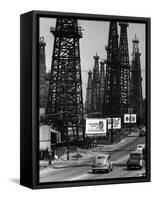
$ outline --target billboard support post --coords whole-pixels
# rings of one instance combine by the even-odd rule
[[[129,123],[129,127],[128,125],[129,129],[130,135],[131,133],[131,127],[132,129],[131,125],[132,123],[136,123],[136,114],[132,114],[132,112],[128,112],[128,114],[124,114],[124,123]]]
[[[131,113],[129,114],[130,120],[130,136],[131,134]]]
[[[113,117],[111,117],[111,144],[113,144]]]

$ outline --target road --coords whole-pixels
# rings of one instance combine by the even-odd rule
[[[86,161],[83,165],[79,166],[66,167],[58,169],[53,169],[48,173],[44,174],[40,176],[40,182],[50,182],[65,181],[82,180],[101,179],[117,178],[124,177],[132,177],[139,176],[143,171],[144,173],[145,169],[139,170],[127,170],[126,166],[126,162],[128,158],[130,152],[136,148],[137,144],[144,143],[145,143],[145,137],[138,137],[136,136],[132,138],[128,138],[128,143],[122,145],[117,149],[113,151],[110,152],[111,158],[115,163],[114,170],[109,173],[97,173],[93,174],[91,168],[91,164]]]

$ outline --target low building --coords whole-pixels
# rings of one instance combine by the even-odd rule
[[[61,141],[61,135],[59,131],[55,130],[49,125],[40,125],[39,128],[39,143],[40,157],[41,161],[43,159],[48,159],[49,153],[51,150],[51,145],[56,143],[60,143]]]

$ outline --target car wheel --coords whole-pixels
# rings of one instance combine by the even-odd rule
[[[108,168],[107,171],[108,174],[110,172],[110,168]]]

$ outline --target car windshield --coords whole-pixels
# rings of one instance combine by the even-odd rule
[[[103,156],[98,156],[97,159],[105,159],[107,157]]]
[[[141,154],[137,153],[131,153],[130,156],[130,158],[135,159],[140,159],[141,158]]]

